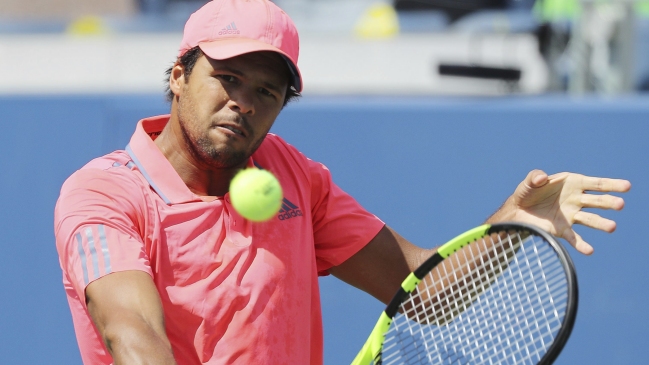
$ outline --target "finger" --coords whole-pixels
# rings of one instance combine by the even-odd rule
[[[582,207],[590,208],[605,209],[621,210],[624,206],[624,199],[614,196],[608,195],[583,194],[581,197],[581,203]]]
[[[587,191],[610,192],[625,192],[629,191],[631,187],[631,183],[627,180],[619,179],[601,178],[584,176],[582,182],[582,190]]]
[[[595,251],[591,245],[584,241],[582,237],[571,229],[567,229],[562,236],[567,241],[579,252],[586,255],[590,255]]]
[[[591,228],[601,230],[610,233],[616,230],[616,222],[609,219],[604,218],[596,214],[582,211],[578,211],[573,217],[574,223],[580,224]]]

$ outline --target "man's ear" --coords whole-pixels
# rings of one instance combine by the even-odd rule
[[[169,78],[169,88],[172,93],[176,96],[180,96],[184,85],[186,81],[185,78],[184,67],[177,61],[172,68]]]

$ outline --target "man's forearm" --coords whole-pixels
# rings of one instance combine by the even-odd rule
[[[105,276],[89,284],[86,290],[86,295],[89,313],[116,365],[144,365],[149,364],[176,365],[173,355],[171,344],[166,335],[163,308],[156,288],[149,274],[141,271],[134,270],[113,273]]]

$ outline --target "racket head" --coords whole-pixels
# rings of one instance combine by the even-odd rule
[[[531,225],[507,222],[498,224],[480,226],[457,237],[439,248],[437,252],[409,276],[384,312],[382,328],[386,328],[379,351],[374,358],[374,364],[551,364],[561,352],[572,331],[578,307],[578,285],[573,263],[567,251],[551,234]],[[460,267],[461,261],[470,263]]]

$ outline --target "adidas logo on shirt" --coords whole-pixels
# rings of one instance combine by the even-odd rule
[[[286,198],[283,198],[281,208],[278,213],[278,219],[282,221],[290,219],[296,217],[302,217],[303,213],[301,209],[296,205],[291,202]],[[263,169],[263,167],[255,161],[253,161],[254,165],[259,169]],[[235,29],[237,29],[233,21],[229,27],[231,26]]]
[[[282,202],[282,206],[279,212],[278,217],[279,220],[285,220],[300,216],[303,216],[303,214],[299,207],[290,202],[288,199],[284,198]]]
[[[218,35],[238,34],[240,34],[240,32],[237,28],[235,22],[232,22],[232,23],[228,25],[224,28],[219,31]]]

